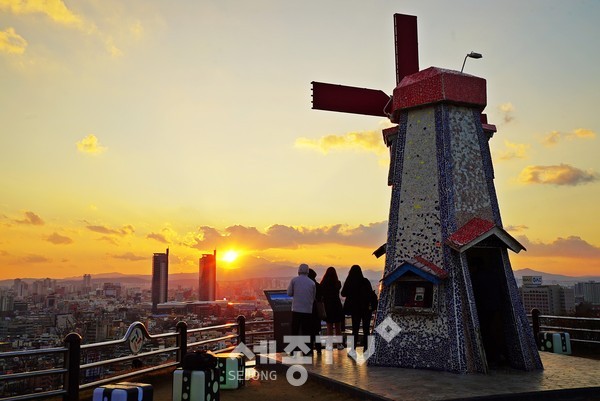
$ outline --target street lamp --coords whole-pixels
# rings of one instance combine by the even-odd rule
[[[465,65],[466,59],[469,58],[479,59],[482,58],[482,54],[471,51],[471,52],[466,55],[464,59],[463,64],[461,68],[461,72],[462,74]]]

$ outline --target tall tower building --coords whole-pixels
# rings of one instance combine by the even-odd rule
[[[89,293],[91,290],[91,275],[89,274],[84,274],[83,277],[82,291],[85,293]]]
[[[16,299],[22,299],[28,295],[28,284],[24,281],[18,278],[14,280],[13,289],[15,296]]]
[[[199,261],[199,279],[198,300],[203,301],[214,301],[216,298],[216,249],[213,254],[203,254]]]
[[[169,249],[167,248],[165,253],[154,253],[153,257],[152,274],[152,310],[155,314],[157,311],[157,304],[162,303],[167,301],[168,293],[168,261]]]

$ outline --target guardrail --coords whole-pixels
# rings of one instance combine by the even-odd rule
[[[120,381],[160,370],[178,366],[187,352],[192,349],[210,349],[217,353],[231,351],[236,345],[222,346],[225,342],[236,344],[246,343],[246,339],[273,337],[273,321],[246,321],[244,316],[239,316],[235,323],[189,329],[183,320],[176,325],[176,331],[158,334],[150,334],[142,322],[135,322],[130,325],[123,338],[116,340],[82,345],[82,337],[76,333],[71,333],[64,338],[63,347],[7,352],[0,353],[0,361],[6,367],[14,366],[18,371],[11,370],[0,373],[0,401],[22,401],[62,396],[63,401],[79,401],[79,391],[108,383]],[[259,331],[246,332],[247,326],[258,326]],[[268,326],[272,330],[263,330]]]
[[[531,312],[532,325],[536,341],[539,342],[538,332],[543,331],[549,331],[568,332],[572,343],[580,343],[595,346],[600,346],[600,318],[591,318],[560,316],[542,315],[539,309],[534,308]]]

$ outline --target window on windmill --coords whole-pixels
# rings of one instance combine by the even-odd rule
[[[407,273],[395,282],[395,302],[393,306],[405,308],[430,308],[432,307],[434,284],[414,274]]]

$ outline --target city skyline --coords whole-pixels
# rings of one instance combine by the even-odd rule
[[[151,274],[152,253],[167,247],[171,249],[170,273],[197,273],[200,255],[218,250],[218,274],[261,265],[298,265],[347,267],[358,262],[364,269],[383,271],[384,259],[370,254],[386,241],[390,196],[387,178],[389,159],[380,130],[391,125],[385,119],[311,110],[310,82],[314,80],[383,90],[390,95],[394,87],[393,13],[417,15],[420,69],[434,66],[458,70],[470,50],[484,54],[482,60],[467,59],[464,72],[487,79],[488,105],[484,111],[498,130],[490,142],[501,215],[505,229],[528,249],[510,256],[513,269],[532,269],[575,276],[600,274],[600,231],[597,220],[600,195],[599,120],[594,109],[600,100],[597,76],[600,4],[582,1],[479,2],[381,1],[375,5],[357,1],[291,4],[269,1],[247,4],[211,1],[176,3],[64,2],[0,1],[0,117],[4,123],[0,140],[0,184],[4,190],[0,204],[0,279],[23,277],[63,277],[119,271],[129,274]]]

